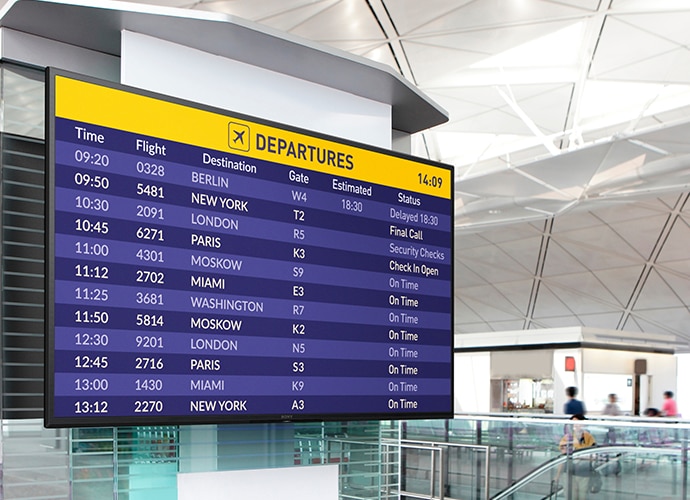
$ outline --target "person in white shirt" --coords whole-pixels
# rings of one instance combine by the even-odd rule
[[[608,402],[605,406],[603,410],[603,415],[613,416],[617,416],[621,415],[620,409],[617,403],[617,395],[613,393],[608,395]]]

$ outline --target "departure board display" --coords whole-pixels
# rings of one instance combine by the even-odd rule
[[[50,427],[120,425],[428,418],[452,416],[453,234],[453,171],[449,166],[50,68],[47,72],[46,371],[45,425]]]

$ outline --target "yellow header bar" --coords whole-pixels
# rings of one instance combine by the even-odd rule
[[[404,190],[450,199],[452,191],[451,170],[383,153],[244,120],[139,94],[56,75],[55,80],[55,114],[59,117],[196,146],[325,173],[355,180],[390,186]]]

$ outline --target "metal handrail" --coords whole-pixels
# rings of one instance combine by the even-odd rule
[[[417,443],[430,444],[438,446],[450,447],[466,449],[476,449],[484,452],[486,457],[484,468],[484,484],[485,498],[488,500],[489,496],[490,480],[490,446],[486,445],[480,445],[459,443],[428,441],[406,440],[401,440],[402,443],[408,443],[412,444]]]
[[[484,467],[484,499],[489,500],[490,460],[490,447],[486,445],[480,445],[432,441],[418,440],[383,440],[381,444],[385,446],[423,450],[428,450],[432,452],[432,457],[430,467],[433,472],[435,469],[435,464],[434,453],[439,451],[441,467],[443,467],[443,450],[448,448],[471,449],[478,450],[484,452],[486,457]],[[433,479],[431,480],[430,494],[426,495],[412,492],[400,491],[401,494],[410,497],[427,500],[444,500],[445,496],[445,491],[444,484],[440,484],[440,489],[439,496],[434,496]],[[443,470],[438,477],[443,478]]]
[[[568,455],[562,455],[549,461],[527,474],[510,486],[493,496],[490,500],[500,500],[508,497],[549,470],[573,458],[587,457],[602,453],[656,453],[664,455],[680,455],[682,451],[680,448],[662,447],[643,447],[631,445],[605,445],[586,448],[574,451]]]

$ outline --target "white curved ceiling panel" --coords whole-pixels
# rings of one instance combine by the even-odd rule
[[[413,151],[456,166],[456,334],[569,326],[586,326],[675,335],[681,349],[690,347],[690,231],[689,227],[690,157],[690,3],[686,0],[525,0],[517,1],[431,0],[242,0],[184,3],[177,0],[150,0],[156,4],[229,14],[385,63],[444,106],[450,116],[449,122],[413,136]],[[29,109],[14,109],[5,113],[28,113]]]

